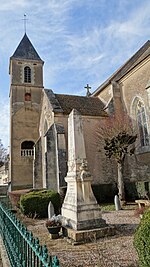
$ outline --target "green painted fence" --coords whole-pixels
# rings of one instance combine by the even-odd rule
[[[58,258],[55,256],[53,257],[48,255],[48,251],[46,246],[41,246],[38,239],[33,237],[33,236],[32,232],[27,231],[27,228],[18,220],[14,214],[1,203],[0,204],[0,234],[4,244],[12,267],[60,267]]]

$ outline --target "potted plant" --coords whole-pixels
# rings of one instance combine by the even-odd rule
[[[50,234],[58,234],[60,231],[62,225],[61,220],[61,215],[54,215],[54,216],[46,221],[45,225],[47,228]]]

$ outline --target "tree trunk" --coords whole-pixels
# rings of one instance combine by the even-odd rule
[[[118,171],[118,185],[119,195],[119,199],[121,203],[121,205],[125,203],[125,191],[124,187],[123,174],[123,163],[117,163]]]

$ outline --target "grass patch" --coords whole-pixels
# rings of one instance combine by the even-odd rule
[[[114,211],[115,210],[115,206],[114,203],[101,203],[100,205],[100,209],[103,211]]]
[[[113,203],[101,203],[100,205],[100,209],[103,211],[115,211],[115,204]],[[137,208],[137,204],[133,203],[127,203],[124,207],[123,205],[123,210],[135,210]]]

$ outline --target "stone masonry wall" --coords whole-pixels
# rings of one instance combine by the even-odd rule
[[[133,124],[136,128],[136,120],[135,115],[136,111],[135,109],[134,102],[136,105],[136,99],[139,99],[143,101],[146,113],[146,117],[150,135],[150,104],[148,100],[148,94],[146,89],[146,85],[147,85],[150,79],[150,61],[149,59],[144,62],[136,67],[118,82],[120,86],[120,94],[122,101],[122,106],[123,108],[133,120]],[[124,178],[126,182],[146,181],[150,181],[150,146],[144,147],[140,147],[139,139],[137,139],[136,146],[136,151],[134,156],[128,157],[126,161],[124,174]],[[103,96],[103,91],[99,93],[99,97]],[[118,103],[114,101],[114,104]],[[114,108],[117,110],[117,107]]]

